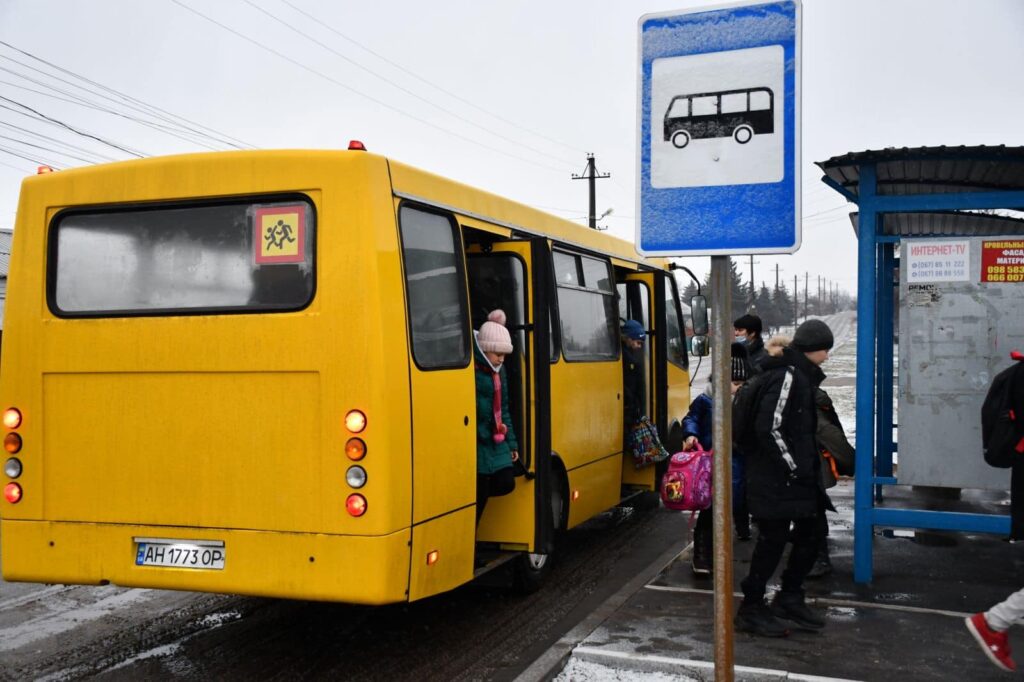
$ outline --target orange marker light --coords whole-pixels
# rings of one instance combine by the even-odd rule
[[[350,410],[345,417],[345,424],[347,429],[353,433],[360,433],[367,427],[367,419],[364,413],[359,410]]]
[[[4,440],[4,448],[6,452],[13,454],[17,453],[21,450],[22,444],[22,440],[19,434],[13,432],[6,434]]]
[[[54,172],[54,170],[52,167],[45,165],[41,165],[37,167],[37,174],[46,174]]]
[[[6,409],[3,414],[3,423],[6,428],[11,429],[16,429],[22,424],[22,416],[20,412],[17,408],[12,407]]]
[[[434,564],[438,561],[439,557],[439,551],[435,550],[431,550],[427,555],[426,562],[429,567]]]
[[[22,489],[20,485],[12,482],[7,484],[4,489],[4,496],[7,501],[12,504],[18,503],[22,497]]]
[[[346,443],[345,449],[346,455],[351,461],[360,461],[366,456],[366,446],[365,442],[358,438],[350,438]]]
[[[574,490],[573,490],[571,498],[573,502],[574,501],[578,500],[580,496],[580,493],[578,489]]]
[[[367,507],[367,501],[362,495],[356,494],[348,495],[346,502],[346,508],[349,514],[355,517],[360,517],[365,514]]]

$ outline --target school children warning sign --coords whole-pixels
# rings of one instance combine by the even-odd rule
[[[981,282],[1019,283],[1024,281],[1024,240],[1001,240],[999,241],[984,241],[982,245]]]
[[[301,204],[292,206],[278,206],[256,209],[254,217],[254,255],[256,264],[293,263],[303,263],[305,259],[305,206]]]

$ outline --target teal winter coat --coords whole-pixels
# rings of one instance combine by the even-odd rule
[[[499,374],[501,385],[501,408],[502,422],[508,427],[503,443],[496,443],[493,438],[496,427],[493,405],[494,394],[493,371],[487,359],[474,342],[474,355],[476,386],[477,444],[477,469],[479,474],[490,474],[513,465],[511,452],[519,449],[509,409],[509,396],[507,376],[504,366],[500,367]]]

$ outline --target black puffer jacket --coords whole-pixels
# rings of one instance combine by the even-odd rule
[[[756,518],[773,519],[791,519],[809,517],[818,514],[826,498],[821,480],[819,451],[816,441],[816,415],[814,391],[824,378],[824,373],[801,353],[786,347],[781,357],[767,357],[762,367],[765,376],[757,377],[758,393],[752,406],[756,439],[755,451],[747,453],[747,499],[751,515]]]

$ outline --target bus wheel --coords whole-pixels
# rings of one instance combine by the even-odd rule
[[[740,144],[745,144],[751,140],[754,135],[752,128],[748,125],[740,125],[733,131],[733,137],[736,142]]]
[[[671,138],[672,144],[677,148],[684,148],[689,144],[691,137],[688,132],[684,130],[681,130],[674,133]]]
[[[553,552],[546,554],[524,553],[518,557],[515,568],[514,586],[517,591],[523,594],[530,594],[539,589],[551,571],[554,558]],[[557,468],[553,471],[551,499],[553,534],[557,539],[557,534],[564,530],[565,510],[565,494],[562,480]]]

